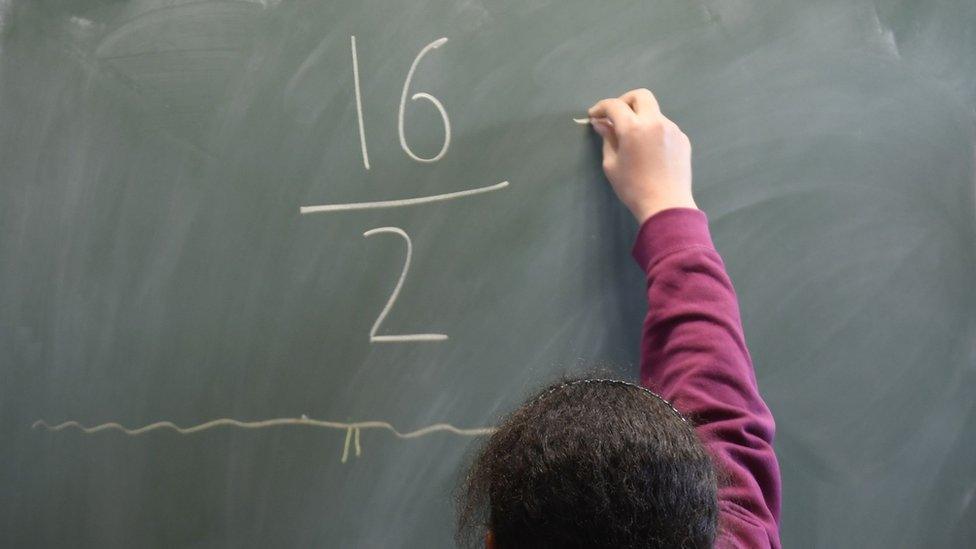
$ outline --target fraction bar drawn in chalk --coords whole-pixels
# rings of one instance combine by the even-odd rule
[[[455,199],[500,190],[509,186],[509,181],[503,181],[494,185],[449,193],[407,199],[367,202],[318,205],[299,207],[300,214],[322,213],[344,211],[401,207]]]
[[[350,446],[354,443],[355,456],[361,456],[360,433],[361,429],[378,429],[390,432],[396,437],[402,439],[413,439],[439,432],[447,432],[458,436],[473,437],[490,435],[496,431],[495,427],[459,428],[447,423],[438,423],[412,431],[401,432],[388,422],[378,421],[348,422],[337,422],[313,419],[304,415],[299,418],[279,418],[256,421],[244,421],[228,418],[217,419],[185,428],[168,421],[162,421],[131,429],[115,422],[110,422],[88,427],[76,421],[66,421],[56,425],[50,425],[44,420],[35,421],[32,425],[33,430],[42,428],[55,433],[72,427],[86,434],[94,434],[104,431],[115,430],[129,436],[138,436],[156,430],[170,430],[182,435],[189,435],[220,427],[234,427],[242,429],[262,429],[290,425],[294,425],[346,431],[341,463],[345,463],[348,458]]]

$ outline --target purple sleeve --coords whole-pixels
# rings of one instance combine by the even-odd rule
[[[735,291],[711,239],[705,214],[695,209],[669,209],[652,216],[641,227],[632,253],[646,274],[649,309],[643,328],[641,355],[641,384],[663,396],[696,425],[696,430],[713,457],[719,478],[720,532],[716,547],[779,548],[780,478],[778,464],[772,446],[775,428],[773,417],[759,393],[751,361],[744,338]]]

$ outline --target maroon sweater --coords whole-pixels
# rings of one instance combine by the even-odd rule
[[[696,425],[696,430],[713,457],[719,479],[720,532],[715,547],[756,548],[779,548],[780,478],[778,463],[772,447],[775,427],[773,417],[761,397],[743,333],[736,296],[722,260],[711,241],[705,214],[693,209],[668,209],[653,216],[642,225],[632,253],[646,274],[649,309],[643,328],[641,355],[641,384],[663,396]]]

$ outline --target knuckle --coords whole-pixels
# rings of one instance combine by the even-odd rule
[[[629,137],[634,136],[643,132],[644,128],[642,122],[638,121],[636,122],[624,123],[619,125],[617,129],[618,135],[625,137]]]
[[[676,123],[670,122],[669,127],[670,132],[678,139],[682,141],[690,141],[687,135]]]
[[[667,130],[667,126],[661,118],[655,117],[656,118],[651,118],[646,121],[646,128],[648,132],[654,135],[659,136],[664,134]]]

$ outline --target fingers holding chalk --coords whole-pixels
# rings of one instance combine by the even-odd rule
[[[660,107],[658,101],[651,91],[645,88],[641,88],[627,92],[619,98],[629,105],[637,115],[648,115],[660,113]]]
[[[614,127],[613,121],[607,117],[595,117],[591,118],[572,118],[575,123],[582,126],[591,126],[595,132],[605,140],[605,145],[616,146],[616,137],[612,130]]]
[[[573,120],[576,124],[583,125],[597,124],[601,123],[612,127],[613,125],[612,121],[608,118],[573,118]]]
[[[619,98],[611,98],[602,100],[588,110],[588,114],[591,119],[609,118],[612,122],[614,127],[623,130],[638,118],[632,107]]]
[[[587,125],[611,127],[615,126],[614,120],[618,121],[617,125],[624,125],[636,117],[645,114],[660,113],[660,107],[656,98],[651,91],[645,88],[640,88],[628,92],[617,98],[611,98],[600,101],[588,110],[588,116],[572,119],[576,124]]]

